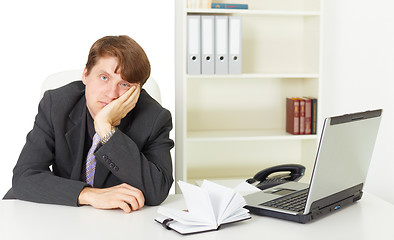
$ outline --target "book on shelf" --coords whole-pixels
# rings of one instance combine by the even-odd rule
[[[316,134],[317,132],[317,99],[312,97],[304,97],[307,105],[308,101],[310,104],[310,109],[306,105],[306,115],[309,115],[310,112],[310,134]],[[308,121],[307,117],[306,116],[306,121]],[[307,129],[306,130],[307,132]]]
[[[300,132],[300,102],[298,98],[286,98],[286,132],[293,134],[299,134]]]
[[[299,116],[300,114],[299,121],[300,121],[299,128],[299,134],[301,135],[305,134],[305,100],[302,98],[298,98],[300,106],[300,110],[298,111],[300,111]]]
[[[301,98],[286,98],[286,132],[296,135],[307,134],[316,134],[317,128],[317,99],[309,97],[303,97]]]
[[[187,234],[218,230],[221,225],[246,220],[251,218],[248,210],[243,208],[246,204],[246,203],[243,197],[232,189],[226,187],[206,180],[204,180],[201,187],[181,181],[177,182],[183,194],[187,206],[187,210],[172,209],[165,207],[159,207],[158,209],[159,217],[155,218],[155,221],[160,222],[166,229],[173,230],[181,234]]]
[[[207,8],[207,9],[211,8],[212,0],[187,0],[187,7],[191,9],[202,9]]]
[[[317,132],[317,99],[315,98],[310,98],[311,100],[312,109],[311,112],[311,134],[316,134]]]
[[[305,102],[305,129],[304,134],[311,134],[312,115],[312,99],[308,98],[303,98]]]
[[[248,4],[240,4],[224,3],[212,3],[212,4],[211,8],[214,9],[248,9]]]

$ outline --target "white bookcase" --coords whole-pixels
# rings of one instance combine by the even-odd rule
[[[239,1],[235,3],[248,3],[249,10],[199,9],[187,9],[187,1],[176,0],[175,56],[176,98],[176,180],[190,181],[214,178],[245,178],[253,176],[258,170],[274,165],[288,163],[301,163],[307,167],[306,178],[310,176],[318,144],[318,135],[291,135],[286,133],[286,97],[299,97],[306,96],[318,98],[318,113],[319,115],[321,103],[320,85],[321,19],[321,0],[259,0]],[[233,15],[242,17],[242,75],[187,75],[187,15]],[[318,114],[318,133],[320,132],[322,119]]]

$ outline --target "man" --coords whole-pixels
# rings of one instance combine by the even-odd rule
[[[149,205],[158,205],[166,198],[173,182],[170,150],[174,145],[168,134],[172,128],[171,114],[152,98],[142,87],[150,75],[150,63],[144,51],[134,40],[127,36],[109,36],[100,39],[92,45],[81,81],[76,81],[57,89],[46,92],[40,103],[33,129],[27,136],[27,140],[13,172],[13,187],[6,198],[13,194],[15,198],[35,202],[75,206],[90,205],[96,208],[107,209],[121,208],[127,213],[142,208],[145,203]],[[52,165],[53,171],[49,170]]]

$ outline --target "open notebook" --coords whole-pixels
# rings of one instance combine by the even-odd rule
[[[159,207],[158,212],[161,216],[157,217],[155,220],[167,228],[172,229],[182,234],[187,234],[214,230],[218,230],[221,225],[245,220],[250,218],[249,211],[243,207],[246,205],[244,198],[238,193],[231,189],[215,183],[205,180],[204,181],[201,187],[180,181],[178,183],[181,189],[187,206],[187,210],[174,209],[163,207]]]

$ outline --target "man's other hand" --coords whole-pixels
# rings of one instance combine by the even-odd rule
[[[139,209],[144,206],[145,200],[143,193],[138,189],[131,186],[125,183],[118,185],[113,187],[100,189],[101,188],[95,188],[85,187],[81,192],[78,199],[80,205],[90,205],[98,209],[114,209],[121,208],[126,214]]]

